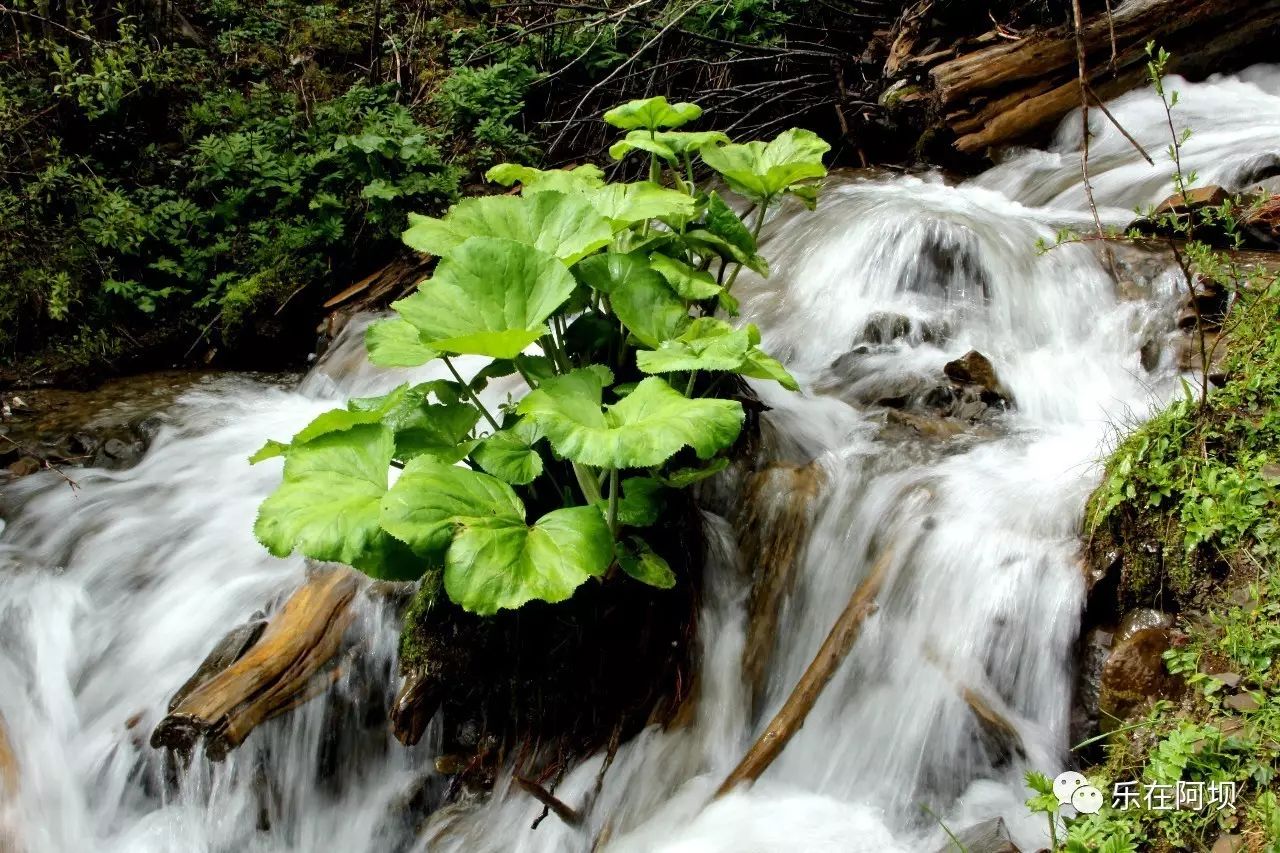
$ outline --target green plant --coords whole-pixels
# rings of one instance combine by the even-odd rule
[[[749,376],[797,386],[782,366],[763,352],[754,325],[738,329],[711,314],[719,307],[733,314],[732,284],[742,266],[765,269],[755,241],[767,205],[789,191],[812,202],[827,145],[810,133],[791,129],[769,144],[735,145],[722,138],[673,130],[701,115],[697,106],[652,99],[626,104],[605,117],[613,126],[680,144],[685,157],[699,157],[760,206],[753,233],[716,193],[700,191],[680,168],[653,168],[651,182],[607,183],[595,166],[546,171],[504,163],[489,172],[493,181],[521,185],[521,194],[464,199],[439,218],[413,215],[404,242],[441,259],[430,281],[392,306],[399,316],[371,325],[366,337],[373,363],[407,368],[439,360],[452,378],[409,386],[323,414],[285,444],[270,441],[253,460],[285,455],[284,482],[263,504],[254,530],[270,551],[348,563],[376,577],[417,580],[429,569],[443,567],[443,589],[456,604],[483,615],[536,600],[563,602],[584,582],[617,567],[643,583],[671,587],[677,578],[642,533],[660,517],[665,490],[683,488],[720,469],[744,422],[742,403],[714,395],[728,376]],[[517,374],[529,385],[528,396],[492,410],[479,396],[489,380]],[[452,359],[463,354],[490,359],[469,382]]]

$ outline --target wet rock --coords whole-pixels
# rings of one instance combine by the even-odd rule
[[[950,334],[950,328],[944,321],[909,317],[903,314],[883,312],[870,315],[858,339],[859,344],[885,345],[898,341],[910,343],[942,343]]]
[[[939,415],[927,415],[891,409],[887,413],[887,427],[897,426],[905,428],[915,435],[929,439],[942,440],[948,439],[965,432],[968,425],[963,421]]]
[[[117,437],[107,438],[93,457],[93,466],[111,469],[123,469],[131,467],[140,461],[146,450],[146,444],[139,436],[126,436],[125,438]]]
[[[1154,212],[1156,216],[1171,214],[1180,215],[1210,207],[1219,207],[1231,198],[1231,194],[1219,185],[1209,185],[1202,187],[1189,189],[1182,193],[1175,193],[1169,196],[1157,206]]]
[[[1008,401],[1010,396],[1001,383],[990,360],[984,355],[974,349],[960,358],[947,363],[944,367],[944,374],[953,381],[962,385],[975,385],[984,392],[984,399],[988,395],[992,398],[990,402]]]
[[[41,470],[43,466],[41,462],[35,458],[30,456],[24,456],[19,459],[9,464],[7,467],[8,472],[15,477],[21,477],[29,475]]]
[[[1081,742],[1094,735],[1098,731],[1099,705],[1103,669],[1111,653],[1115,636],[1113,632],[1100,628],[1093,628],[1085,634],[1079,659],[1075,701],[1072,709],[1071,738],[1073,742]]]
[[[966,829],[956,834],[956,839],[939,848],[935,853],[950,853],[955,850],[957,842],[968,853],[1020,853],[1020,849],[1014,843],[1002,818],[996,817],[987,820]]]
[[[1175,620],[1172,614],[1152,608],[1135,608],[1126,612],[1122,617],[1115,633],[1115,642],[1119,643],[1128,640],[1139,631],[1151,628],[1172,628]]]
[[[1248,242],[1258,248],[1274,250],[1280,248],[1280,196],[1273,196],[1262,202],[1248,213],[1242,225],[1242,230]]]
[[[1124,640],[1116,642],[1102,669],[1099,694],[1100,727],[1105,732],[1113,731],[1151,702],[1161,698],[1169,698],[1180,692],[1181,681],[1167,672],[1163,660],[1163,653],[1172,647],[1173,633],[1169,628],[1152,627],[1138,629]]]

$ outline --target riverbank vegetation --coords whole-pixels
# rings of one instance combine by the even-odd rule
[[[1273,263],[1239,253],[1245,224],[1269,198],[1228,197],[1203,190],[1191,201],[1197,176],[1183,172],[1180,150],[1194,130],[1174,131],[1178,93],[1166,90],[1163,77],[1169,54],[1148,45],[1150,82],[1168,117],[1175,204],[1144,212],[1130,240],[1160,235],[1187,288],[1184,354],[1190,373],[1179,399],[1135,428],[1125,429],[1107,462],[1103,480],[1086,507],[1084,537],[1095,580],[1086,621],[1112,639],[1095,698],[1101,732],[1076,746],[1091,781],[1106,797],[1101,811],[1070,819],[1061,849],[1069,851],[1278,850],[1280,843],[1280,677],[1280,515],[1280,278]],[[1046,778],[1032,774],[1033,808],[1056,820],[1060,810]]]
[[[313,0],[103,3],[14,0],[0,8],[7,32],[0,64],[0,354],[17,374],[46,374],[58,367],[101,370],[105,365],[207,360],[258,367],[300,360],[311,348],[319,302],[393,258],[409,211],[440,212],[499,161],[552,165],[603,155],[611,142],[597,119],[606,106],[637,95],[699,91],[721,125],[752,136],[774,134],[831,103],[831,51],[809,3],[750,0],[731,2],[570,5],[365,0],[352,4]],[[803,38],[804,50],[779,46]],[[839,15],[839,2],[821,14]]]

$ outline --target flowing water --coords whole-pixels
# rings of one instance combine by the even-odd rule
[[[432,738],[408,750],[366,723],[368,703],[386,703],[393,686],[396,625],[376,604],[360,605],[376,695],[354,683],[260,728],[223,764],[171,764],[145,743],[168,700],[224,630],[298,586],[304,563],[270,558],[251,537],[255,508],[279,478],[278,462],[250,468],[244,460],[267,437],[284,437],[348,395],[377,393],[404,377],[371,368],[360,356],[359,321],[296,389],[246,377],[205,377],[167,410],[147,456],[133,469],[76,471],[77,492],[51,474],[33,475],[6,487],[0,551],[0,708],[20,769],[19,792],[0,807],[0,845],[33,851],[586,850],[608,823],[610,849],[630,851],[932,850],[946,841],[933,815],[953,828],[1002,814],[1024,850],[1044,846],[1044,826],[1024,815],[1021,776],[1028,767],[1055,774],[1067,761],[1073,647],[1084,591],[1077,537],[1083,506],[1117,424],[1132,423],[1178,390],[1176,359],[1170,348],[1143,366],[1142,346],[1172,333],[1181,286],[1169,271],[1120,286],[1090,248],[1076,244],[1040,254],[1035,245],[1064,226],[1090,227],[1078,162],[1079,119],[1068,119],[1049,150],[1019,152],[973,181],[954,186],[935,176],[847,176],[833,179],[816,213],[783,211],[765,229],[773,277],[739,282],[744,312],[807,388],[800,396],[764,386],[766,450],[777,463],[815,463],[824,480],[760,700],[754,707],[741,674],[749,577],[728,522],[708,514],[707,594],[700,626],[701,677],[696,720],[679,731],[648,730],[622,747],[581,830],[550,820],[528,829],[541,808],[501,780],[488,803],[412,826],[401,817],[416,786],[431,785]],[[1186,167],[1230,188],[1251,185],[1275,172],[1280,70],[1258,67],[1234,77],[1183,85],[1179,119],[1201,130],[1186,146]],[[709,796],[789,692],[852,591],[874,569],[886,572],[878,610],[797,736],[755,787],[708,804]],[[944,363],[974,348],[988,355],[1016,406],[975,430],[942,441],[884,429],[885,410],[861,401],[936,382]],[[1098,123],[1092,168],[1103,218],[1122,225],[1132,207],[1165,197],[1169,165],[1148,166],[1112,127]],[[1135,92],[1111,106],[1120,121],[1152,151],[1163,151],[1163,114],[1150,92]],[[966,689],[1017,731],[1009,743],[995,745],[965,699]],[[557,790],[566,802],[583,803],[599,770],[596,758],[574,770]]]

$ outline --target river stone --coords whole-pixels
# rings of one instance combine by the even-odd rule
[[[25,456],[11,463],[7,467],[8,472],[15,477],[21,477],[29,475],[42,469],[42,464],[35,458],[29,456]]]
[[[1105,732],[1113,731],[1153,700],[1175,696],[1181,687],[1181,681],[1168,673],[1164,664],[1163,653],[1172,647],[1173,633],[1169,628],[1152,627],[1139,629],[1123,640],[1116,642],[1103,667],[1099,690],[1100,728]]]
[[[937,849],[936,853],[954,853],[957,841],[965,853],[1022,853],[1014,843],[1002,818],[994,817],[972,826],[957,834],[956,839]]]
[[[93,461],[93,466],[111,469],[122,469],[131,467],[139,462],[146,450],[145,442],[136,436],[128,436],[129,441],[118,437],[108,438],[95,455]]]
[[[1115,642],[1119,643],[1127,640],[1139,631],[1149,628],[1172,628],[1174,624],[1174,617],[1166,612],[1151,608],[1135,608],[1124,613],[1116,630]]]
[[[973,385],[983,390],[985,399],[989,394],[993,403],[999,400],[1007,401],[1011,399],[1000,381],[990,360],[983,354],[975,350],[971,350],[963,356],[944,365],[944,373],[949,379],[962,385]]]

